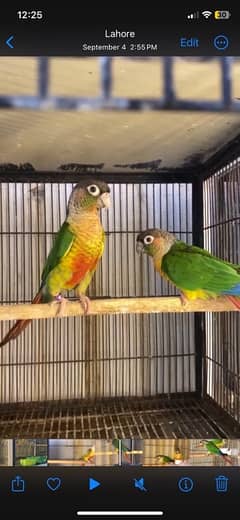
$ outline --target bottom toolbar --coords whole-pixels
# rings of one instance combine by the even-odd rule
[[[240,473],[238,467],[234,468],[213,467],[199,468],[190,467],[178,468],[155,468],[135,466],[131,467],[102,467],[94,468],[84,467],[76,468],[64,467],[52,468],[46,467],[24,468],[0,468],[0,493],[1,505],[8,510],[10,516],[17,513],[19,518],[23,512],[25,518],[32,518],[30,504],[34,504],[40,515],[46,515],[46,511],[53,511],[57,518],[89,518],[142,517],[146,518],[157,517],[175,518],[174,514],[182,510],[185,518],[191,517],[196,507],[206,515],[206,509],[212,506],[219,519],[231,507],[240,506]]]

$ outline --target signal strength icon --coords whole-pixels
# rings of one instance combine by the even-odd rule
[[[210,17],[213,13],[211,11],[205,10],[207,11],[203,11],[202,14],[205,19],[211,18]]]
[[[199,11],[193,13],[191,13],[187,15],[187,19],[199,19]]]

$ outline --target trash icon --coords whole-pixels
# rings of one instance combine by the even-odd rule
[[[222,475],[219,476],[215,478],[216,484],[216,491],[219,492],[227,492],[228,490],[228,478]]]

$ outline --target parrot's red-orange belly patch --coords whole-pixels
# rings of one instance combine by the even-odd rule
[[[71,277],[66,284],[66,288],[70,289],[76,287],[84,278],[87,272],[91,269],[92,265],[91,266],[92,262],[86,260],[86,258],[79,257],[72,261],[71,264],[72,275]]]
[[[71,289],[79,285],[82,280],[84,276],[84,275],[78,273],[80,272],[76,272],[75,274],[74,272],[71,278],[65,285],[66,285],[66,289]]]

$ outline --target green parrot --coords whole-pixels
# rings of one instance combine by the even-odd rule
[[[74,188],[69,198],[66,218],[57,235],[42,272],[40,289],[32,301],[33,304],[51,302],[60,302],[60,314],[66,300],[62,296],[62,291],[76,290],[85,313],[89,310],[89,299],[85,294],[104,249],[105,237],[99,214],[99,210],[105,207],[110,208],[110,188],[105,182],[94,180],[85,180],[78,183]],[[18,320],[0,343],[0,347],[4,345],[11,340],[16,338],[32,320]]]
[[[218,448],[224,447],[225,443],[224,439],[210,439],[210,442],[214,443]]]
[[[157,460],[159,464],[164,465],[174,464],[175,462],[175,460],[169,456],[163,454],[158,454],[160,455],[156,455],[155,459],[156,457]]]
[[[172,283],[180,290],[182,300],[189,300],[215,298],[219,296],[226,296],[240,310],[240,265],[235,265],[231,263],[220,259],[214,256],[204,249],[182,242],[169,232],[158,229],[149,229],[140,233],[137,237],[137,253],[145,253],[152,257],[155,269],[159,274]]]
[[[202,446],[206,444],[208,442],[212,443],[219,448],[220,448],[224,447],[225,443],[225,440],[223,439],[208,439],[206,440],[201,440],[199,444],[201,445],[199,446]]]
[[[228,463],[232,465],[232,461],[230,457],[226,454],[222,452],[220,447],[215,443],[216,440],[205,440],[207,441],[203,441],[209,455],[216,455],[221,457]],[[217,442],[221,440],[219,440],[217,439]]]
[[[129,453],[129,448],[125,445],[124,445],[123,441],[121,441],[118,439],[113,439],[112,442],[113,447],[115,448],[118,453],[120,448],[121,450],[126,461],[126,462],[130,463],[131,461]]]
[[[21,466],[30,466],[46,464],[47,462],[47,456],[28,456],[30,457],[21,458],[20,461],[19,460]]]

